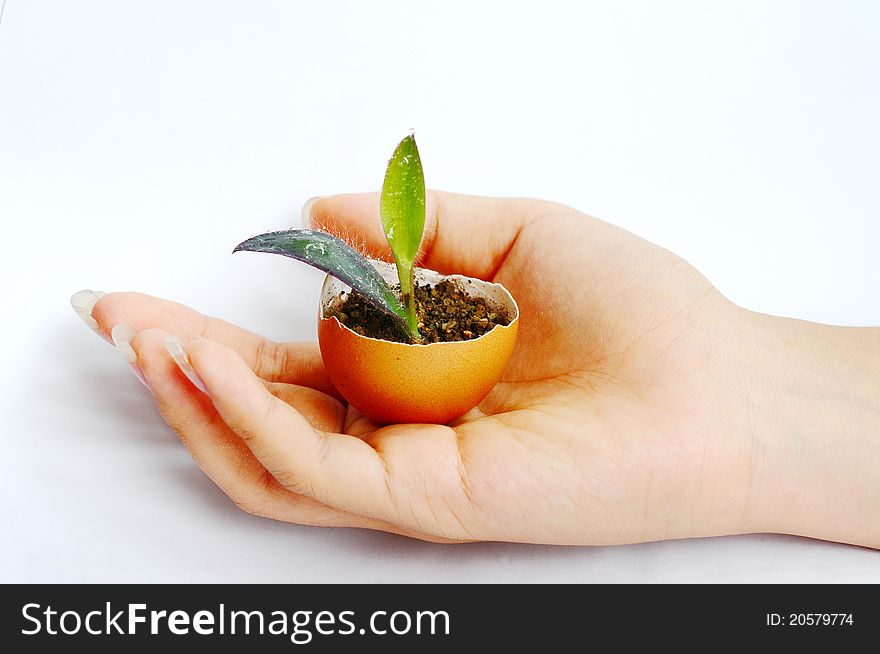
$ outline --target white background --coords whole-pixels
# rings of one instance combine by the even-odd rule
[[[782,536],[746,536],[601,548],[487,544],[440,546],[373,532],[304,528],[241,514],[196,468],[117,353],[88,330],[69,308],[68,298],[76,289],[139,290],[174,299],[282,340],[312,339],[320,273],[278,257],[230,257],[231,246],[254,233],[298,224],[301,203],[314,194],[378,189],[390,150],[410,128],[416,128],[429,186],[488,195],[532,195],[558,200],[632,230],[686,257],[735,301],[752,309],[841,324],[879,324],[880,100],[880,4],[869,2],[583,3],[395,2],[57,2],[8,0],[0,27],[0,193],[2,300],[0,410],[0,581],[880,581],[880,555],[870,550]]]

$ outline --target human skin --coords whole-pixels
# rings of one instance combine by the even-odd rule
[[[299,524],[379,529],[443,543],[478,540],[594,545],[755,532],[786,533],[880,548],[880,328],[839,328],[758,314],[732,304],[683,259],[618,228],[559,204],[529,199],[478,198],[439,192],[428,192],[428,219],[420,266],[504,283],[517,299],[522,317],[515,353],[501,381],[473,411],[449,425],[377,425],[346,404],[329,382],[316,343],[277,343],[180,305],[137,293],[111,293],[100,298],[91,310],[98,329],[107,338],[115,326],[132,326],[130,343],[140,370],[164,419],[180,437],[199,465],[240,508],[255,514]],[[359,244],[372,255],[390,258],[378,218],[376,194],[340,195],[313,201],[304,212],[312,227],[325,229]],[[170,335],[180,340],[207,394],[190,382],[164,345]],[[124,352],[128,344],[125,327],[117,327],[117,340]]]

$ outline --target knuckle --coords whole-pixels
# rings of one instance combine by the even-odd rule
[[[279,488],[291,493],[295,496],[311,496],[311,492],[312,488],[307,484],[303,482],[302,476],[298,474],[295,470],[285,467],[280,466],[276,469],[274,469],[270,472],[267,468],[263,473],[259,482],[261,493],[270,494]]]
[[[258,376],[270,379],[278,377],[286,368],[287,362],[287,349],[282,345],[272,340],[264,339],[258,343],[255,354],[254,369]]]
[[[297,495],[312,496],[314,491],[311,485],[295,472],[291,470],[284,470],[286,471],[276,472],[274,476],[278,483],[286,490]]]

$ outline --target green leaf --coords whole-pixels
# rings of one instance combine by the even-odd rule
[[[380,201],[380,215],[384,231],[395,260],[408,322],[412,330],[417,331],[413,283],[413,264],[424,232],[426,196],[423,171],[417,146],[413,135],[409,135],[400,142],[387,166]]]
[[[387,283],[367,259],[342,240],[322,232],[304,229],[264,233],[246,240],[235,247],[233,252],[246,251],[273,253],[299,260],[332,275],[363,295],[375,306],[395,319],[410,337],[414,336],[408,326],[405,311],[397,297]]]
[[[415,258],[423,235],[425,219],[425,185],[422,167],[414,136],[410,134],[400,142],[387,166],[380,202],[380,213],[383,227],[395,259],[398,263],[411,266]]]

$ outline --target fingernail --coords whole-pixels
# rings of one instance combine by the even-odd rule
[[[105,293],[100,291],[86,290],[81,290],[71,296],[70,301],[72,308],[81,319],[96,333],[106,341],[111,342],[100,330],[97,322],[92,316],[92,312],[96,303]]]
[[[149,385],[137,362],[137,356],[131,345],[131,342],[135,335],[132,326],[121,323],[114,326],[111,331],[111,335],[112,341],[116,348],[129,364],[135,375],[142,384],[149,389]]]
[[[181,371],[189,380],[196,387],[205,394],[209,394],[207,387],[203,381],[193,368],[187,355],[180,341],[175,336],[168,336],[165,340],[165,346],[170,355]]]
[[[314,196],[305,202],[302,208],[301,215],[301,222],[304,227],[313,227],[311,211],[316,202],[324,198],[326,196]]]

